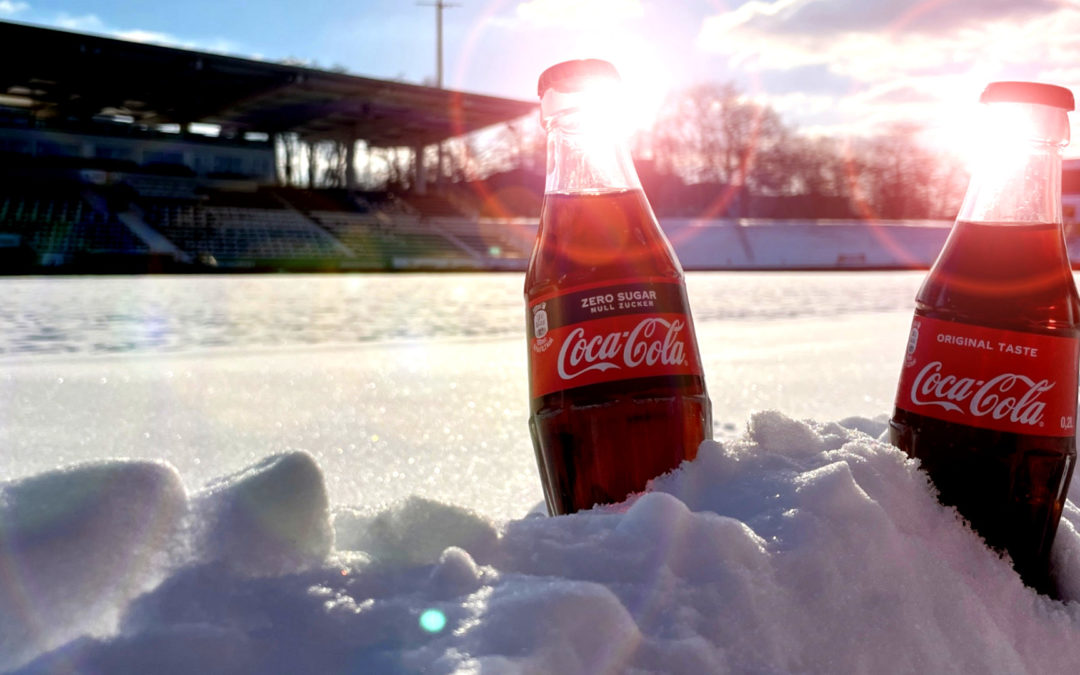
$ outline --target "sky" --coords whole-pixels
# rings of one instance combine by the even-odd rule
[[[641,119],[649,119],[668,91],[699,82],[732,82],[746,95],[770,105],[791,125],[807,134],[866,134],[898,121],[918,121],[937,129],[942,144],[966,133],[979,93],[988,81],[1023,78],[1080,88],[1080,0],[772,0],[686,0],[453,0],[444,11],[444,84],[452,89],[534,100],[537,75],[548,66],[569,58],[598,57],[612,61],[621,73]],[[343,67],[353,74],[434,84],[436,10],[430,1],[364,0],[349,4],[319,0],[256,3],[237,0],[189,0],[183,3],[150,3],[127,0],[90,1],[0,0],[0,19],[269,60],[293,59],[319,67]]]

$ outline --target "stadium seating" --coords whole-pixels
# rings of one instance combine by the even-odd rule
[[[284,209],[278,209],[202,206],[197,203],[152,203],[145,212],[146,221],[180,248],[203,260],[213,259],[219,264],[240,263],[249,264],[264,260],[285,260],[292,259],[297,261],[326,260],[344,257],[348,254],[339,248],[336,242],[297,212]]]
[[[122,254],[127,255],[144,254],[149,251],[148,246],[121,223],[113,217],[108,217],[99,212],[93,212],[93,217],[78,223],[72,227],[69,237],[70,246],[75,253],[92,255],[107,254]]]
[[[504,223],[496,221],[461,218],[439,218],[431,220],[431,227],[482,257],[516,259],[528,257],[531,249],[531,236],[527,244]]]
[[[46,264],[62,264],[79,255],[104,253],[115,254],[145,254],[149,248],[109,212],[92,208],[80,194],[78,186],[61,184],[47,185],[29,183],[19,184],[8,183],[0,194],[0,232],[17,235],[36,255],[39,262]]]
[[[420,215],[430,217],[461,217],[465,215],[450,199],[438,194],[423,194],[409,193],[404,196],[405,202]]]
[[[398,194],[387,191],[348,192],[343,190],[304,190],[293,188],[274,188],[273,193],[282,202],[301,212],[354,253],[344,265],[351,269],[385,269],[406,267],[469,268],[480,266],[506,267],[504,264],[490,265],[493,260],[521,262],[529,250],[513,233],[499,224],[461,215],[452,200],[439,195]]]
[[[345,190],[307,190],[291,187],[267,188],[268,193],[276,196],[280,203],[286,204],[304,213],[309,213],[313,211],[348,211],[357,210],[358,206],[357,200],[351,199]],[[369,210],[367,207],[360,210]]]
[[[454,260],[461,266],[471,267],[476,256],[420,220],[417,216],[398,215],[391,217],[384,213],[366,214],[337,211],[317,211],[310,214],[313,219],[356,254],[356,265],[374,267],[379,266],[398,267],[428,263],[440,267],[449,267]]]
[[[130,173],[126,175],[122,182],[133,190],[139,198],[148,199],[195,200],[200,198],[195,179],[188,177],[155,175],[151,174]]]
[[[470,188],[448,186],[440,193],[415,194],[388,190],[356,191],[267,186],[248,180],[211,180],[194,176],[190,172],[116,162],[106,165],[97,159],[69,157],[59,167],[34,157],[1,171],[8,179],[0,189],[0,232],[6,252],[23,246],[39,264],[61,269],[107,269],[113,260],[143,256],[164,261],[153,268],[181,270],[193,264],[212,264],[221,268],[386,270],[393,269],[524,269],[535,230],[508,224],[502,220],[477,217],[479,203]],[[74,264],[96,256],[101,265]],[[123,262],[123,270],[139,269]]]

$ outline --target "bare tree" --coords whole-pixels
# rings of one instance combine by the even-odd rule
[[[775,111],[741,95],[732,84],[709,83],[694,86],[671,95],[661,109],[654,127],[651,145],[657,171],[675,174],[687,182],[724,185],[721,203],[713,211],[746,215],[748,198],[751,192],[781,193],[788,189],[787,178],[782,170],[784,145],[789,133]]]
[[[852,143],[849,158],[849,183],[860,214],[866,217],[907,219],[948,218],[955,216],[967,182],[966,173],[958,159],[928,146],[923,140],[924,128],[915,124],[898,124],[890,127],[878,136]]]
[[[279,174],[282,178],[284,184],[288,186],[298,186],[306,184],[307,153],[303,142],[297,133],[290,132],[278,134],[278,144],[281,149],[280,170]]]
[[[785,137],[786,131],[777,114],[771,108],[756,103],[744,97],[730,84],[709,83],[691,87],[671,95],[662,107],[653,130],[652,148],[658,160],[675,172],[692,181],[744,184],[753,177],[753,170],[758,158],[776,149]]]

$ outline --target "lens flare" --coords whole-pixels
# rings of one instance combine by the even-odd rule
[[[445,614],[441,611],[436,609],[427,609],[419,616],[419,624],[422,629],[430,633],[439,633],[445,628],[447,621]]]

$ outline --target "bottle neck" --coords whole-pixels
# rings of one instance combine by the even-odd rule
[[[960,221],[995,223],[1062,223],[1061,185],[1062,150],[1069,140],[1068,121],[1064,110],[1043,105],[1011,104],[994,104],[998,124],[992,127],[999,136],[990,140],[986,153],[976,165],[958,217]]]
[[[628,145],[617,124],[608,123],[579,109],[571,108],[554,114],[545,120],[547,131],[547,158],[546,193],[586,193],[641,189],[641,185],[630,155]]]

